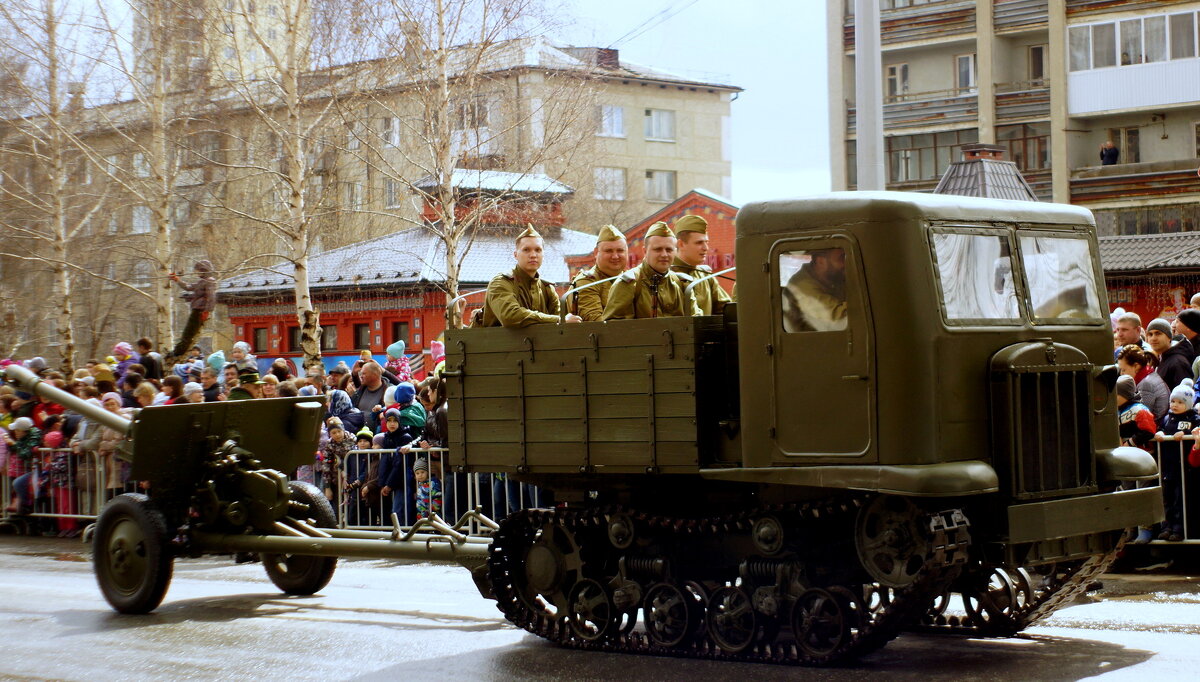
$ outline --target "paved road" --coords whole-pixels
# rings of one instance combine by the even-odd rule
[[[319,597],[293,598],[280,595],[266,580],[259,565],[233,565],[229,560],[212,558],[179,561],[167,600],[153,615],[134,617],[112,613],[97,591],[85,548],[78,541],[0,537],[0,679],[217,679],[312,680],[441,678],[459,680],[776,680],[785,676],[819,680],[857,680],[868,674],[903,680],[1073,680],[1091,676],[1159,682],[1195,678],[1200,666],[1200,586],[1189,576],[1109,576],[1095,601],[1060,611],[1051,621],[1014,639],[992,640],[906,635],[853,666],[829,670],[800,670],[781,667],[579,652],[558,649],[509,626],[490,602],[479,598],[467,573],[460,568],[388,561],[343,561],[329,587]]]

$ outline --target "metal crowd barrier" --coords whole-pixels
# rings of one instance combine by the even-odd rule
[[[413,448],[407,453],[384,449],[351,450],[337,467],[338,480],[336,486],[320,485],[332,499],[340,528],[356,530],[392,528],[391,513],[395,512],[402,528],[411,528],[418,520],[415,485],[411,467],[422,454],[430,466],[430,478],[438,478],[439,490],[431,496],[430,508],[445,518],[460,518],[464,514],[479,507],[484,515],[493,519],[500,519],[520,509],[553,504],[548,494],[535,487],[513,481],[502,474],[448,472],[442,467],[434,465],[436,456],[446,448]],[[379,466],[384,458],[388,458],[404,472],[402,486],[383,497],[377,478]],[[478,534],[482,529],[474,521],[470,529],[471,534]]]
[[[137,491],[137,482],[127,481],[128,463],[110,460],[115,455],[101,455],[97,452],[74,453],[70,448],[38,448],[29,468],[27,479],[7,477],[7,462],[0,489],[0,496],[6,505],[0,524],[25,533],[51,536],[74,537],[96,520],[99,511],[108,500],[120,493]],[[18,480],[26,490],[28,503],[21,505],[15,488]],[[121,480],[109,485],[109,468],[122,473]]]
[[[1161,441],[1156,434],[1154,455],[1159,469],[1158,485],[1162,487],[1165,505],[1169,508],[1172,503],[1168,497],[1174,493],[1176,483],[1172,482],[1172,477],[1177,481],[1184,542],[1196,543],[1200,544],[1200,530],[1194,531],[1196,524],[1200,522],[1200,518],[1189,520],[1191,510],[1195,515],[1200,516],[1200,505],[1193,511],[1189,505],[1189,488],[1191,484],[1200,485],[1200,468],[1191,467],[1188,463],[1188,455],[1198,438],[1189,434],[1177,439],[1163,434]],[[1178,454],[1170,453],[1164,456],[1163,445],[1178,442]],[[1164,485],[1164,477],[1168,481]]]

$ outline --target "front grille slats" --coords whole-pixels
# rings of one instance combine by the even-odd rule
[[[993,385],[1006,395],[994,396],[993,404],[999,410],[993,423],[998,468],[1007,472],[1013,496],[1020,499],[1046,498],[1094,487],[1095,472],[1091,428],[1089,392],[1090,370],[1076,366],[1070,368],[1042,367],[1009,367]]]

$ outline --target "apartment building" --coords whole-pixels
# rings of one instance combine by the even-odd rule
[[[962,143],[980,142],[1003,145],[1040,199],[1084,205],[1095,213],[1100,236],[1145,235],[1200,230],[1200,2],[1177,0],[880,0],[884,137],[888,189],[932,191],[950,162],[960,158]],[[854,0],[828,0],[830,130],[833,184],[836,190],[856,187]],[[1110,165],[1101,161],[1101,146],[1110,140],[1117,151]]]

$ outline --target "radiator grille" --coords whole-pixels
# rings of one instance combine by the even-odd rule
[[[1008,459],[1008,472],[1013,496],[1017,498],[1041,498],[1088,490],[1094,486],[1095,474],[1091,425],[1090,370],[1076,366],[1068,369],[1059,367],[1013,368],[1002,374],[1003,395],[997,403],[1006,414],[997,415],[998,443],[1003,447],[996,453]]]

